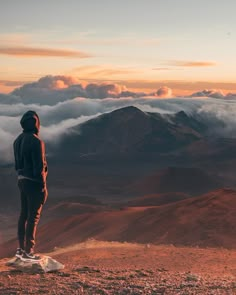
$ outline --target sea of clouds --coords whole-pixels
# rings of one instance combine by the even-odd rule
[[[211,123],[212,128],[219,126],[219,122],[225,123],[220,129],[214,131],[229,137],[235,137],[236,133],[236,95],[232,94],[224,95],[221,91],[207,90],[195,93],[189,97],[172,97],[171,89],[167,87],[162,87],[153,93],[137,93],[127,90],[125,86],[105,83],[100,84],[90,83],[80,83],[76,78],[61,76],[46,76],[33,83],[26,84],[9,94],[0,94],[0,164],[7,164],[13,162],[13,156],[12,145],[17,135],[22,131],[19,122],[24,112],[31,110],[36,111],[39,115],[41,122],[41,130],[40,134],[43,140],[52,144],[58,144],[65,133],[70,132],[70,128],[102,114],[127,106],[135,106],[146,112],[157,112],[163,114],[169,114],[183,111],[192,116],[197,116],[201,119]]]

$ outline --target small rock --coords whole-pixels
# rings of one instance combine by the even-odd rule
[[[167,272],[168,270],[164,268],[158,268],[157,270],[160,272]]]
[[[23,272],[40,273],[52,272],[64,269],[64,265],[55,260],[48,256],[42,256],[41,260],[37,261],[29,261],[23,260],[20,258],[15,257],[10,260],[6,263],[7,266],[14,267],[14,268]]]
[[[186,280],[189,281],[195,281],[195,282],[199,280],[198,276],[194,274],[189,273],[186,277]]]

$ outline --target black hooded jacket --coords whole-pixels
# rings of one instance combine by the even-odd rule
[[[20,122],[23,129],[23,131],[16,139],[13,146],[14,148],[15,164],[15,168],[19,175],[20,175],[33,180],[39,182],[44,186],[46,184],[47,170],[47,164],[45,154],[45,147],[44,143],[38,136],[40,125],[39,117],[36,112],[32,111],[27,111],[23,116]]]

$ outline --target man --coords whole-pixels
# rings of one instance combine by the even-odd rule
[[[18,174],[18,186],[20,191],[21,203],[21,210],[18,222],[18,237],[19,247],[16,252],[16,257],[27,260],[39,260],[41,257],[34,255],[35,238],[37,225],[39,221],[43,205],[46,201],[48,193],[47,192],[46,182],[47,172],[47,164],[45,154],[45,149],[44,142],[40,139],[38,135],[40,127],[40,121],[36,112],[32,111],[27,111],[21,119],[20,123],[24,131],[16,138],[14,145],[15,167]]]

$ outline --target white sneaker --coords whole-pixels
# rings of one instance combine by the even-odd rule
[[[17,248],[15,256],[18,258],[22,258],[22,257],[25,252],[22,248]]]
[[[30,252],[32,253],[28,253],[24,252],[21,258],[23,261],[40,261],[42,258],[40,256],[36,255],[33,254],[35,253]]]

